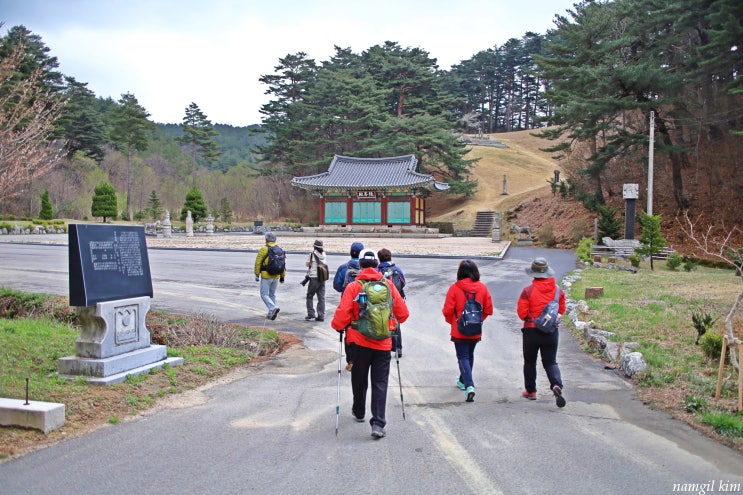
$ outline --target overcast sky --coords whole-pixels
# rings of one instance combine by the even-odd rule
[[[213,123],[241,126],[260,123],[259,107],[268,101],[264,86],[258,80],[261,75],[272,74],[280,57],[302,51],[319,63],[330,58],[336,45],[358,53],[389,40],[397,42],[403,47],[420,47],[436,58],[440,67],[445,70],[487,48],[501,45],[511,38],[520,38],[528,31],[543,33],[552,28],[555,13],[564,14],[577,0],[379,0],[360,2],[349,0],[146,0],[0,0],[0,34],[5,35],[10,27],[22,25],[39,36],[59,62],[62,73],[88,85],[97,96],[119,99],[123,93],[131,92],[157,123],[181,123],[187,106],[194,101]]]

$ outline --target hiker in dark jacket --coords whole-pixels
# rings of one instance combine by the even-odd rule
[[[364,245],[360,242],[353,242],[350,249],[350,255],[351,259],[345,263],[339,266],[334,277],[333,283],[333,287],[338,293],[343,293],[348,281],[346,277],[349,268],[360,270],[358,259],[361,252],[364,248]]]
[[[348,272],[349,269],[357,271],[361,271],[358,258],[361,252],[364,249],[364,245],[360,242],[353,242],[350,249],[350,255],[351,259],[345,263],[339,266],[334,277],[333,284],[333,288],[338,292],[343,293],[349,281]],[[349,346],[346,335],[345,350],[346,360],[347,362],[346,369],[351,372],[353,365],[353,349]]]
[[[397,280],[400,280],[395,285],[404,300],[405,296],[404,288],[406,284],[406,280],[403,270],[392,261],[392,252],[388,249],[384,248],[379,250],[377,254],[379,261],[378,270],[386,278],[393,283]],[[401,326],[398,326],[397,334],[393,339],[393,346],[392,351],[397,353],[397,358],[402,357],[402,349]],[[399,273],[399,278],[394,275],[393,272]]]
[[[539,316],[546,305],[555,298],[555,290],[560,291],[559,300],[558,323],[565,311],[565,294],[556,284],[553,271],[545,258],[539,257],[533,260],[529,268],[525,269],[526,273],[534,278],[531,284],[523,289],[517,303],[517,314],[524,323],[522,330],[523,359],[524,359],[523,369],[525,389],[522,393],[522,397],[531,400],[537,400],[536,377],[537,373],[536,369],[537,355],[541,353],[541,360],[558,407],[564,407],[566,403],[562,393],[563,385],[560,371],[556,359],[559,337],[558,329],[551,333],[544,333],[536,328],[533,320]]]
[[[458,329],[458,323],[468,297],[466,293],[475,293],[475,298],[482,306],[482,322],[493,313],[492,298],[486,286],[480,280],[479,270],[475,262],[471,260],[462,260],[457,271],[457,282],[451,285],[447,293],[442,311],[445,321],[450,324],[450,339],[454,343],[460,374],[456,382],[457,387],[465,392],[465,401],[470,402],[474,401],[475,389],[472,373],[474,362],[474,350],[482,335],[468,336],[461,334]]]
[[[361,283],[350,283],[341,297],[341,301],[336,309],[330,326],[338,332],[346,331],[346,343],[354,349],[354,359],[351,375],[353,398],[352,414],[357,422],[364,422],[366,398],[370,377],[371,381],[370,423],[372,427],[372,437],[379,439],[386,435],[385,429],[386,423],[385,412],[392,343],[390,338],[375,340],[367,337],[350,325],[359,320],[359,308],[358,297],[363,288]],[[361,256],[359,260],[362,271],[357,275],[356,281],[380,281],[388,286],[392,299],[392,312],[399,323],[405,322],[410,315],[405,302],[393,284],[387,283],[376,269],[378,262],[373,251],[367,250]]]

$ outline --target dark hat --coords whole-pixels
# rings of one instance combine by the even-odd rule
[[[275,233],[271,232],[266,232],[265,235],[265,240],[268,242],[276,242],[276,240],[277,238]]]
[[[361,252],[364,248],[364,245],[360,242],[353,242],[350,249],[350,254],[352,258],[357,258]]]
[[[362,252],[359,258],[359,266],[362,268],[374,267],[378,266],[378,262],[375,251],[368,249]]]
[[[548,263],[546,259],[542,257],[538,257],[533,260],[530,267],[525,269],[526,274],[531,276],[534,278],[549,278],[554,277],[554,271],[550,268]]]
[[[322,248],[323,246],[323,241],[321,240],[315,240],[313,246],[313,247],[318,248]]]

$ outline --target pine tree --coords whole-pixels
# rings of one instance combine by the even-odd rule
[[[114,112],[110,137],[119,150],[126,153],[127,159],[127,171],[126,214],[127,218],[131,218],[131,194],[132,172],[132,158],[135,151],[143,151],[147,149],[149,144],[149,132],[155,125],[147,119],[150,115],[138,102],[135,95],[128,93],[122,95]]]
[[[221,154],[214,138],[218,134],[214,129],[210,121],[201,110],[196,103],[192,102],[186,109],[182,125],[183,134],[179,139],[180,142],[191,147],[192,167],[192,188],[196,188],[195,174],[196,176],[196,160],[197,154],[201,155],[209,164],[216,162]]]
[[[196,222],[206,217],[207,213],[207,208],[204,202],[201,192],[198,189],[194,188],[187,193],[185,202],[181,212],[180,220],[184,221],[187,217],[187,212],[191,210],[193,222]]]
[[[157,220],[162,216],[163,212],[162,204],[154,188],[151,192],[149,197],[146,211],[153,220]]]
[[[219,211],[218,213],[223,222],[227,223],[231,222],[233,214],[229,201],[225,196],[221,199]]]
[[[103,182],[94,189],[94,194],[92,200],[91,213],[93,217],[102,217],[104,224],[108,218],[116,218],[117,214],[117,199],[115,189],[107,182]]]
[[[41,209],[39,214],[39,218],[43,220],[50,220],[54,218],[53,209],[48,190],[46,190],[40,195],[41,203]]]
[[[599,215],[598,222],[598,229],[599,241],[605,237],[608,237],[612,239],[618,239],[622,231],[622,221],[618,214],[618,210],[606,205],[599,205],[598,210]]]
[[[650,215],[646,213],[642,213],[638,218],[641,228],[641,234],[640,239],[641,247],[636,248],[636,252],[650,258],[651,272],[653,269],[653,257],[659,255],[666,246],[666,240],[662,234],[660,225],[661,221],[661,215]]]

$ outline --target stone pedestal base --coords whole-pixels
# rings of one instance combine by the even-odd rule
[[[183,364],[183,358],[167,358],[166,345],[152,345],[147,348],[133,351],[111,357],[98,359],[75,356],[70,356],[59,359],[57,365],[58,372],[62,378],[73,379],[80,377],[91,383],[107,385],[121,382],[129,375],[137,375],[146,373],[155,368],[162,368],[165,363],[172,366]]]
[[[150,306],[149,296],[136,298],[100,302],[93,306],[76,308],[82,327],[81,334],[75,345],[75,355],[58,359],[57,370],[61,377],[67,379],[83,378],[87,382],[106,385],[121,382],[129,375],[136,375],[148,372],[154,368],[161,368],[164,364],[179,365],[183,363],[183,358],[168,358],[165,345],[150,345],[150,334],[145,325],[145,318]]]

